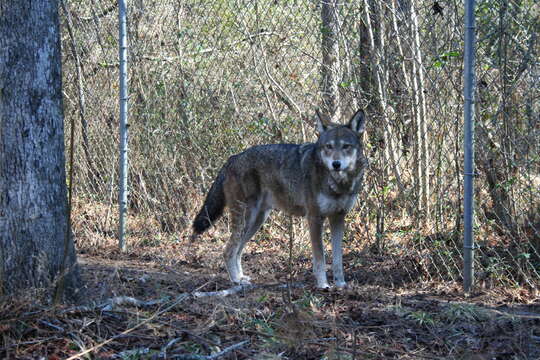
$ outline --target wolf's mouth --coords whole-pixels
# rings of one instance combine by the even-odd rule
[[[344,180],[347,176],[347,171],[346,173],[345,169],[340,169],[338,170],[332,170],[330,173],[332,177],[336,181],[340,182]]]

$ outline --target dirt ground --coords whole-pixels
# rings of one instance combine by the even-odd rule
[[[467,297],[463,296],[459,283],[420,281],[410,260],[391,260],[349,249],[345,256],[346,272],[350,287],[344,290],[321,291],[314,288],[310,268],[309,248],[299,244],[293,258],[292,286],[287,287],[289,261],[287,242],[265,237],[250,244],[244,258],[244,267],[254,281],[254,286],[240,289],[232,287],[225,274],[221,258],[224,241],[217,237],[206,237],[195,243],[173,240],[139,243],[124,255],[116,251],[113,244],[80,250],[79,261],[85,288],[81,290],[83,305],[39,306],[29,300],[3,301],[0,310],[0,359],[63,359],[67,358],[114,359],[440,359],[540,359],[540,299],[527,289],[501,289],[479,290]]]

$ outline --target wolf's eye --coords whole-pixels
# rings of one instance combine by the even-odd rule
[[[344,151],[345,150],[347,151],[352,149],[352,145],[348,144],[344,144],[342,147]]]
[[[326,150],[333,150],[333,145],[331,144],[326,144],[325,147]]]

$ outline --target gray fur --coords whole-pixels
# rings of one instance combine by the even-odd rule
[[[329,286],[326,278],[324,253],[322,239],[322,229],[325,218],[329,217],[332,237],[334,283],[339,287],[345,286],[342,263],[342,250],[341,245],[344,229],[344,219],[346,214],[352,207],[360,189],[367,160],[364,155],[361,137],[365,122],[363,112],[358,111],[347,125],[319,124],[323,131],[316,143],[297,144],[278,144],[254,146],[237,155],[231,156],[220,172],[208,195],[204,205],[194,222],[195,233],[200,233],[219,217],[225,205],[230,209],[232,234],[224,253],[226,266],[232,281],[236,283],[247,283],[250,279],[242,273],[241,256],[246,244],[264,222],[272,209],[277,209],[291,215],[308,217],[313,253],[313,269],[318,287],[325,288]],[[341,166],[337,172],[335,166]]]

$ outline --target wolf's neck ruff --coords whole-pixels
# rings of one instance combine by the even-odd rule
[[[354,193],[353,185],[351,179],[347,178],[348,177],[336,179],[331,172],[328,178],[328,185],[332,195],[339,196],[339,195],[350,194]]]

